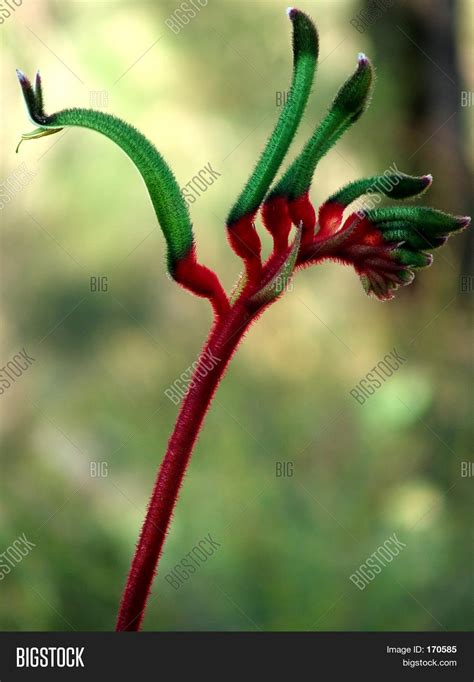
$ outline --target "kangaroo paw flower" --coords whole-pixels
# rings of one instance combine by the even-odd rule
[[[327,202],[323,206],[323,223],[311,246],[301,256],[301,265],[309,261],[314,263],[328,258],[353,265],[360,278],[366,292],[374,295],[381,300],[391,300],[397,288],[411,283],[414,278],[414,270],[431,266],[434,257],[425,251],[441,247],[450,236],[466,228],[470,221],[468,217],[454,216],[432,208],[414,207],[390,207],[357,212],[349,215],[342,226],[338,227],[345,202],[357,197],[353,191],[345,188]],[[412,178],[403,182],[405,187],[396,191],[397,198],[403,198],[422,190],[422,178]],[[366,186],[365,180],[359,187]]]
[[[292,81],[287,101],[281,112],[276,125],[249,179],[230,212],[227,221],[229,239],[232,247],[252,271],[249,276],[254,278],[260,271],[260,241],[254,227],[254,219],[294,137],[305,109],[313,81],[319,47],[317,33],[314,25],[307,15],[291,7],[288,14],[293,26],[293,54],[294,60]],[[270,219],[266,225],[271,231],[273,223]],[[279,239],[284,242],[283,227]]]
[[[117,630],[139,630],[165,537],[194,446],[210,404],[231,359],[246,332],[264,309],[280,297],[297,268],[329,259],[354,267],[366,292],[382,301],[392,299],[397,289],[413,281],[416,270],[430,266],[434,258],[430,251],[440,248],[450,236],[466,228],[471,219],[417,206],[378,207],[380,195],[396,200],[420,196],[430,185],[432,176],[413,177],[397,171],[352,182],[330,196],[316,212],[309,195],[317,163],[366,109],[375,75],[366,55],[359,54],[356,70],[340,88],[327,114],[286,171],[272,188],[277,173],[299,126],[311,90],[318,54],[318,35],[312,21],[301,11],[290,8],[288,13],[293,29],[293,75],[288,99],[256,165],[227,218],[227,233],[232,248],[244,261],[245,269],[228,299],[214,271],[197,262],[192,223],[181,190],[170,168],[152,143],[131,125],[109,114],[85,109],[66,109],[47,116],[44,110],[42,83],[38,72],[33,86],[21,71],[18,75],[28,113],[38,129],[22,136],[22,140],[36,139],[70,126],[88,128],[104,135],[117,144],[133,162],[143,178],[166,241],[168,270],[175,281],[194,294],[210,300],[217,317],[197,362],[157,477],[119,610]],[[262,265],[260,239],[254,225],[259,209],[266,229],[273,235],[274,250]],[[366,195],[368,200],[359,211],[349,205]],[[297,226],[293,243],[288,244],[292,225]],[[218,362],[209,364],[209,356]]]

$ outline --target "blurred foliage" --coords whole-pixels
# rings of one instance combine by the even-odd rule
[[[291,71],[290,32],[283,0],[213,1],[176,34],[164,24],[177,7],[174,2],[27,2],[2,24],[2,182],[23,162],[36,177],[0,211],[3,242],[2,365],[24,346],[36,362],[2,397],[3,435],[0,495],[0,545],[3,551],[23,532],[37,546],[0,584],[0,628],[8,630],[111,629],[148,498],[177,410],[163,393],[195,359],[211,321],[210,306],[187,295],[165,276],[163,240],[140,178],[125,156],[105,139],[82,129],[14,148],[21,133],[29,129],[15,75],[15,66],[32,76],[38,66],[42,71],[47,110],[90,105],[92,91],[107,92],[106,109],[133,123],[157,144],[184,185],[209,161],[222,177],[191,206],[201,261],[217,269],[228,289],[239,274],[239,263],[227,246],[223,219],[244,182],[278,112],[275,93],[286,91]],[[382,630],[467,629],[473,625],[468,596],[472,571],[470,480],[459,475],[472,443],[470,294],[461,292],[463,236],[436,256],[434,266],[388,305],[366,298],[354,272],[330,263],[299,274],[292,290],[250,331],[216,397],[186,477],[145,621],[146,629]],[[394,96],[398,87],[417,89],[419,83],[393,81],[397,58],[390,40],[398,31],[387,10],[384,42],[374,41],[377,25],[360,34],[349,22],[363,6],[348,0],[301,1],[319,25],[322,52],[313,97],[295,149],[300,145],[363,50],[382,66],[370,111],[320,165],[312,196],[317,203],[348,180],[382,171],[395,161],[403,172],[428,172],[415,153],[421,142]],[[350,583],[349,577],[393,532],[408,546],[363,592]],[[350,396],[350,391],[394,346],[408,361],[362,406]],[[222,546],[177,592],[164,578],[207,532]],[[469,0],[458,5],[458,54],[462,77],[466,78],[473,29],[468,29]],[[463,214],[469,207],[440,205],[442,170],[424,203]],[[108,276],[108,292],[91,293],[90,276]],[[276,478],[276,462],[294,462],[294,477]],[[91,477],[91,462],[107,462],[108,477]],[[424,142],[433,155],[438,135]],[[428,58],[414,49],[411,59],[416,63]],[[440,72],[438,98],[446,86]]]

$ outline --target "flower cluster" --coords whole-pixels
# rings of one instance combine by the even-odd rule
[[[288,14],[293,26],[293,74],[289,95],[276,124],[252,173],[229,213],[227,224],[229,241],[234,251],[244,262],[245,274],[229,300],[215,273],[197,261],[192,225],[188,210],[173,173],[153,144],[132,126],[106,113],[83,109],[67,109],[48,116],[44,111],[41,78],[37,74],[34,87],[22,72],[18,74],[29,116],[38,128],[21,139],[32,139],[57,132],[67,126],[81,126],[102,133],[119,145],[136,165],[145,182],[167,243],[167,265],[172,278],[191,292],[210,300],[218,316],[225,315],[237,299],[244,300],[252,307],[268,305],[283,292],[283,285],[297,268],[329,259],[352,265],[360,277],[365,291],[382,300],[391,299],[397,287],[409,284],[414,279],[414,270],[430,266],[432,259],[431,250],[441,247],[450,235],[463,229],[471,222],[468,217],[453,216],[434,209],[405,205],[395,208],[376,207],[345,213],[352,203],[368,195],[379,195],[398,200],[420,196],[431,184],[432,176],[412,177],[399,171],[352,182],[335,193],[316,211],[311,203],[310,190],[318,162],[365,110],[370,100],[374,78],[373,66],[364,54],[359,54],[356,69],[338,91],[325,117],[278,181],[273,184],[303,117],[313,82],[319,50],[318,34],[310,18],[303,12],[290,8]],[[260,238],[254,224],[259,212],[265,227],[273,236],[274,248],[268,260],[262,264]],[[297,228],[293,241],[289,244],[293,226]]]

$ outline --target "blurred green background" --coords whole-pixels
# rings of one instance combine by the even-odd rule
[[[212,320],[210,306],[179,289],[165,274],[163,240],[142,181],[129,160],[109,141],[89,131],[75,129],[15,148],[21,133],[30,130],[15,75],[15,66],[32,76],[41,68],[48,111],[73,106],[100,107],[134,124],[158,146],[184,186],[208,162],[222,176],[191,206],[200,260],[217,270],[228,290],[241,271],[226,241],[224,221],[279,113],[278,98],[287,89],[291,73],[290,26],[284,11],[288,0],[210,0],[187,25],[165,23],[179,6],[173,1],[28,1],[11,12],[0,27],[2,42],[1,182],[7,182],[23,162],[34,176],[0,211],[2,234],[2,366],[24,346],[36,361],[1,397],[3,437],[0,492],[0,554],[22,533],[37,546],[0,583],[0,628],[6,630],[106,630],[114,627],[117,607],[151,488],[178,410],[163,393],[195,359]],[[471,236],[465,232],[435,256],[435,264],[388,304],[367,298],[353,270],[328,263],[297,275],[292,290],[251,329],[221,386],[198,443],[180,497],[144,624],[150,630],[366,630],[469,629],[472,625],[472,479],[461,475],[472,444]],[[462,215],[471,212],[472,107],[467,106],[472,89],[472,2],[416,1],[393,4],[368,20],[368,3],[345,0],[300,1],[319,25],[321,57],[312,99],[292,152],[297,151],[364,50],[377,66],[378,82],[370,110],[320,164],[312,192],[316,204],[348,180],[381,172],[395,162],[402,171],[435,174],[434,186],[423,203]],[[408,360],[363,406],[351,397],[350,390],[394,347]],[[393,532],[407,547],[362,591],[350,581],[350,576]],[[222,546],[176,591],[166,582],[166,574],[208,533]],[[91,293],[90,276],[108,277],[108,291]],[[293,476],[277,477],[277,462],[293,463]],[[103,477],[92,476],[95,463],[102,463]]]

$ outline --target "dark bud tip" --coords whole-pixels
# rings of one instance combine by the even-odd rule
[[[471,217],[469,216],[460,216],[456,218],[456,222],[459,226],[461,229],[465,229],[470,223],[471,221]]]
[[[358,64],[360,68],[366,67],[369,63],[369,61],[367,57],[364,53],[359,53],[358,56]]]
[[[30,83],[28,79],[25,75],[20,69],[16,69],[17,75],[20,83],[22,87],[26,87],[30,85]]]
[[[290,19],[290,20],[294,20],[296,17],[298,13],[298,10],[292,7],[288,7],[286,11],[287,11],[287,14]]]
[[[430,174],[425,174],[427,175],[423,175],[422,178],[421,178],[425,186],[425,187],[429,187],[432,184],[433,180],[433,176]]]

